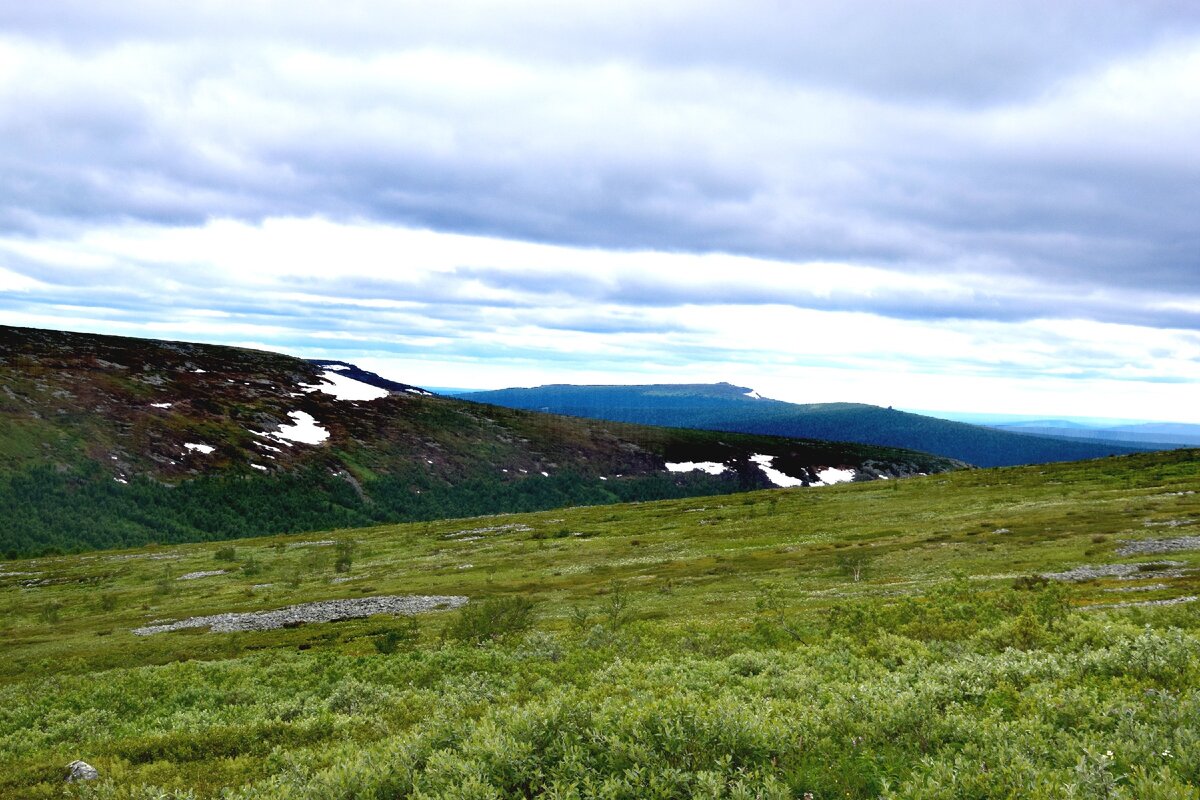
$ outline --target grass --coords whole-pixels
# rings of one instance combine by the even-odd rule
[[[335,531],[211,543],[7,562],[0,578],[0,797],[62,797],[64,765],[79,757],[99,768],[102,782],[70,791],[84,797],[776,797],[935,798],[1200,797],[1200,645],[1195,605],[1103,609],[1107,604],[1200,595],[1200,552],[1172,553],[1185,572],[1166,578],[1160,569],[1066,585],[1029,578],[1085,564],[1149,564],[1163,558],[1115,556],[1122,540],[1186,535],[1194,528],[1146,525],[1199,517],[1200,462],[1194,450],[1059,465],[962,472],[905,480]],[[178,632],[137,638],[129,630],[157,619],[276,608],[298,602],[380,594],[461,594],[472,600],[461,612],[434,612],[411,620],[382,617],[253,633]],[[352,569],[338,572],[337,542],[352,555]],[[220,569],[226,573],[182,582],[179,575]],[[1110,590],[1159,584],[1167,588],[1134,593]]]

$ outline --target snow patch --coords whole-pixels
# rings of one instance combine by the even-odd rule
[[[754,399],[764,399],[756,390],[752,390],[743,394],[745,396]]]
[[[340,371],[349,370],[350,366],[339,364],[333,365],[326,365],[324,368],[327,370],[336,371]]]
[[[337,400],[356,401],[368,401],[390,396],[388,390],[365,383],[327,369],[320,374],[324,383],[312,385],[300,384],[300,388],[306,392],[317,391],[334,396]]]
[[[785,488],[803,486],[805,482],[771,467],[775,456],[766,454],[756,454],[751,456],[750,460],[757,464],[770,481],[777,487]]]
[[[215,447],[209,445],[196,443],[185,443],[184,448],[190,451],[196,451],[206,455],[215,451]]]
[[[255,469],[262,471],[268,471],[268,467],[261,465],[252,463],[250,466]]]
[[[205,374],[206,370],[199,368],[197,368],[193,370],[192,371],[193,374]]]
[[[115,476],[114,481],[123,484],[128,484],[128,480],[124,478],[120,477],[116,477]]]
[[[432,393],[424,390],[413,388],[408,388],[404,391],[411,393],[423,396],[432,396]]]
[[[854,469],[825,468],[817,472],[818,477],[822,485],[830,485],[853,481],[856,474]]]
[[[715,462],[667,462],[665,465],[668,471],[681,473],[699,470],[707,473],[711,475],[718,475],[724,472],[728,469],[723,463]]]
[[[281,426],[278,431],[271,433],[258,433],[258,435],[266,436],[281,441],[290,441],[308,444],[318,444],[329,438],[329,432],[320,426],[314,418],[306,412],[300,411],[288,412],[288,416],[295,421],[292,425]]]
[[[171,408],[173,404],[170,402],[166,402],[162,403],[151,403],[150,406],[154,408],[165,409]]]

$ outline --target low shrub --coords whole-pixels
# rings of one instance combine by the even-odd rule
[[[379,635],[375,636],[372,640],[373,645],[380,654],[391,654],[402,648],[412,648],[419,640],[419,628],[415,617],[408,617],[405,621]]]
[[[507,639],[527,631],[533,625],[535,604],[529,598],[519,595],[486,599],[478,603],[471,603],[464,607],[455,620],[448,625],[444,632],[445,638],[455,641],[477,643]]]

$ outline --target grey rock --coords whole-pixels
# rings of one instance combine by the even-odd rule
[[[1154,583],[1147,585],[1109,588],[1103,590],[1104,592],[1115,593],[1144,592],[1164,590],[1170,587],[1164,583]]]
[[[1125,580],[1145,578],[1179,577],[1184,574],[1183,570],[1171,569],[1185,566],[1184,562],[1174,561],[1162,561],[1142,564],[1085,565],[1061,572],[1053,573],[1043,573],[1042,577],[1053,580],[1066,581],[1081,581],[1109,577]]]
[[[1124,556],[1131,555],[1158,554],[1200,549],[1200,536],[1187,536],[1173,538],[1152,540],[1124,541],[1116,551],[1117,555]]]
[[[95,768],[86,762],[81,760],[76,760],[67,765],[68,773],[66,777],[67,782],[87,781],[99,779],[99,773]]]
[[[208,570],[204,571],[199,571],[188,573],[176,579],[182,581],[187,580],[193,580],[202,578],[222,575],[227,574],[228,570]]]
[[[466,530],[462,530],[444,535],[442,538],[449,539],[458,539],[461,541],[471,541],[479,539],[485,535],[491,533],[514,532],[527,532],[533,529],[527,525],[522,523],[512,523],[499,525],[483,527]]]
[[[196,617],[165,624],[149,625],[131,630],[134,635],[144,636],[189,628],[208,627],[212,632],[263,631],[309,623],[327,622],[385,614],[411,615],[435,610],[457,608],[467,603],[469,598],[462,596],[383,596],[321,601],[290,606],[270,611],[230,613]]]

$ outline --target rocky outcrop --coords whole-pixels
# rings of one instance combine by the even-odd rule
[[[194,617],[175,622],[150,625],[131,630],[134,635],[144,636],[183,629],[208,627],[211,632],[261,631],[312,623],[328,622],[372,616],[379,614],[409,615],[436,610],[457,608],[467,603],[469,598],[462,596],[381,596],[321,601],[290,606],[270,611],[231,613]]]

